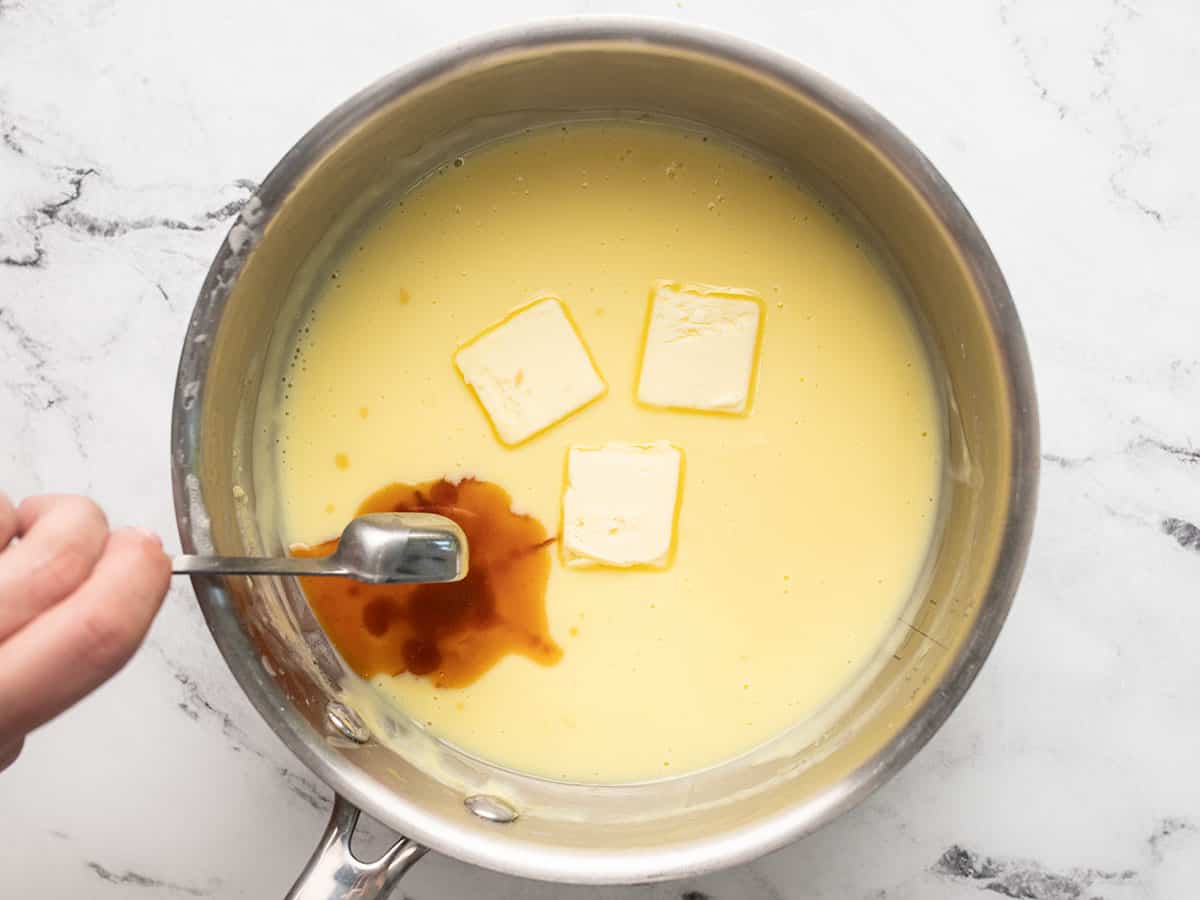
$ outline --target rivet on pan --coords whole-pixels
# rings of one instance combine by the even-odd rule
[[[501,824],[511,823],[519,817],[519,813],[506,801],[491,795],[472,795],[464,800],[465,807],[473,814],[485,820]]]
[[[367,742],[371,736],[369,731],[357,713],[337,701],[330,703],[327,709],[328,720],[337,733],[356,743],[362,744]]]

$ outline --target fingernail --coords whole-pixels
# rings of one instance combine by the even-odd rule
[[[160,547],[162,546],[162,541],[160,536],[156,533],[150,530],[140,527],[133,527],[128,529],[133,533],[153,542]]]

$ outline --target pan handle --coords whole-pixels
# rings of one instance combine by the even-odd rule
[[[425,852],[426,848],[402,837],[375,862],[363,862],[353,854],[350,844],[360,813],[356,807],[340,796],[336,796],[330,819],[320,843],[285,900],[385,900],[397,882]]]

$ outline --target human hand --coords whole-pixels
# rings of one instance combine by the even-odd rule
[[[104,514],[94,502],[79,496],[53,495],[29,497],[17,507],[0,491],[0,772],[15,760],[28,733],[73,705],[117,672],[139,646],[166,593],[172,568],[157,536],[139,529],[110,530]]]

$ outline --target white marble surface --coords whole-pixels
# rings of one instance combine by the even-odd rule
[[[828,898],[859,900],[1194,898],[1200,888],[1200,534],[1200,404],[1200,176],[1200,6],[1193,0],[994,0],[895,4],[882,0],[665,0],[419,4],[387,2],[0,0],[0,486],[17,496],[46,489],[89,491],[122,523],[148,524],[174,539],[166,450],[173,375],[186,318],[207,266],[238,204],[298,136],[341,98],[417,55],[486,28],[552,13],[637,12],[718,27],[778,48],[819,69],[881,108],[933,158],[976,216],[1010,279],[1033,351],[1043,414],[1045,460],[1041,506],[1032,558],[1010,621],[980,679],[951,721],[909,767],[868,802],[816,836],[752,865],[690,883],[607,890],[564,889],[517,881],[433,857],[416,866],[401,892],[410,898],[678,898],[696,890],[717,900]],[[21,762],[0,778],[0,895],[54,898],[280,897],[309,852],[324,820],[329,794],[287,753],[242,697],[208,638],[187,585],[179,584],[136,661],[101,693],[31,737]]]

